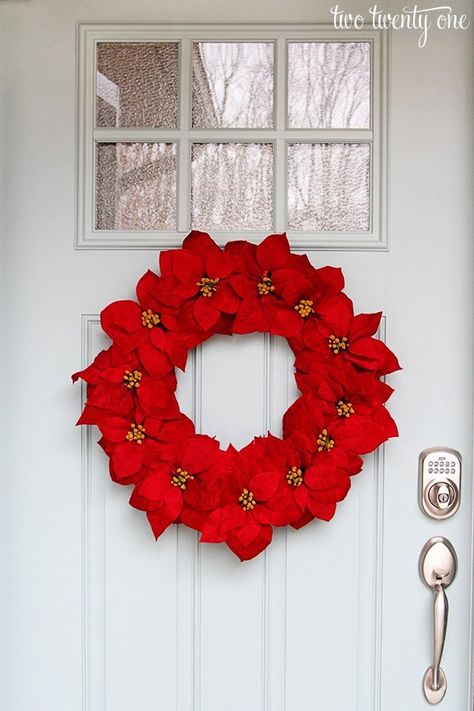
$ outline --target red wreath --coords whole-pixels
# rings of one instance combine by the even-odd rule
[[[372,451],[389,438],[397,435],[397,427],[384,405],[393,390],[378,378],[400,368],[395,355],[379,340],[374,338],[382,313],[354,315],[352,301],[342,292],[344,281],[341,269],[330,267],[314,268],[306,256],[291,253],[286,235],[270,235],[258,246],[246,241],[229,242],[222,251],[207,233],[192,231],[179,249],[160,252],[160,276],[149,270],[137,284],[137,301],[126,300],[113,302],[101,314],[101,326],[114,343],[88,367],[72,377],[87,382],[87,401],[78,424],[97,425],[102,435],[99,443],[110,459],[110,477],[117,483],[135,485],[129,504],[145,512],[156,538],[172,523],[183,523],[201,532],[200,542],[225,543],[242,561],[254,557],[270,543],[274,526],[302,527],[314,518],[330,520],[350,487],[350,477],[362,470],[361,455]],[[176,396],[176,365],[184,372],[188,351],[216,334],[247,334],[261,331],[286,338],[295,355],[295,379],[302,394],[283,416],[283,437],[259,436],[238,452],[231,444],[225,451],[216,439],[196,432],[193,422],[180,411]]]

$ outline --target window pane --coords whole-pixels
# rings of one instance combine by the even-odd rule
[[[290,42],[288,46],[288,124],[290,128],[369,128],[370,122],[370,43],[356,42]]]
[[[144,127],[173,128],[177,126],[178,43],[130,43],[99,43],[97,49],[97,126]]]
[[[192,151],[192,226],[196,228],[231,231],[242,230],[262,230],[271,229],[272,225],[273,155],[273,148],[272,144],[216,143],[194,144]]]
[[[151,230],[176,229],[176,145],[169,143],[98,143],[96,150],[96,228],[102,230]]]
[[[273,43],[257,43],[203,42],[193,44],[193,96],[192,123],[193,127],[206,128],[234,127],[239,128],[264,128],[273,127]]]
[[[296,143],[288,145],[288,228],[295,230],[336,231],[340,232],[367,231],[369,227],[369,163],[370,149],[368,144],[325,144]]]

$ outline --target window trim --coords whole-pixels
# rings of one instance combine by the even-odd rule
[[[286,220],[285,178],[287,169],[286,143],[314,142],[329,143],[335,142],[370,143],[370,226],[367,232],[333,232],[287,231],[292,248],[296,250],[388,250],[388,33],[375,30],[363,30],[351,33],[334,29],[332,25],[310,24],[252,24],[247,25],[219,24],[212,25],[130,24],[78,24],[76,198],[75,249],[153,249],[179,246],[190,229],[191,164],[190,157],[192,142],[265,142],[274,144],[274,232],[283,232]],[[212,41],[273,41],[275,45],[274,75],[275,79],[274,116],[275,124],[273,129],[194,129],[184,125],[185,116],[191,117],[191,42]],[[371,117],[369,129],[287,129],[286,82],[287,42],[292,41],[338,41],[371,43]],[[177,231],[109,231],[95,229],[95,141],[134,141],[156,141],[177,142]],[[175,40],[179,43],[178,129],[95,128],[96,78],[96,47],[99,42],[167,42]],[[238,237],[259,243],[268,232],[257,231],[231,232],[212,232],[213,236],[220,245]],[[284,127],[278,125],[278,118],[284,116]]]

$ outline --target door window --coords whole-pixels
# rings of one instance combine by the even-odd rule
[[[154,26],[131,26],[127,28],[80,26],[78,206],[78,248],[172,246],[191,228],[210,230],[221,243],[238,236],[258,240],[271,231],[287,231],[294,247],[386,248],[385,219],[386,213],[385,168],[382,151],[385,115],[384,96],[384,44],[377,32],[358,33],[354,39],[315,27],[270,29],[253,25],[250,29],[185,27],[180,30]]]

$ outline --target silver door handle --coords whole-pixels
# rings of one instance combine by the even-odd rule
[[[442,700],[446,692],[447,684],[446,677],[440,666],[446,637],[449,605],[445,590],[451,583],[457,573],[457,558],[454,549],[449,541],[442,537],[434,537],[427,541],[420,555],[420,576],[424,583],[433,590],[434,595],[433,602],[433,622],[434,640],[433,663],[424,674],[423,685],[426,700],[432,704],[437,704]]]
[[[441,685],[440,680],[440,673],[443,673],[440,667],[445,642],[447,626],[449,605],[447,597],[442,584],[437,584],[434,589],[434,653],[433,658],[431,687],[433,691],[439,691]]]

